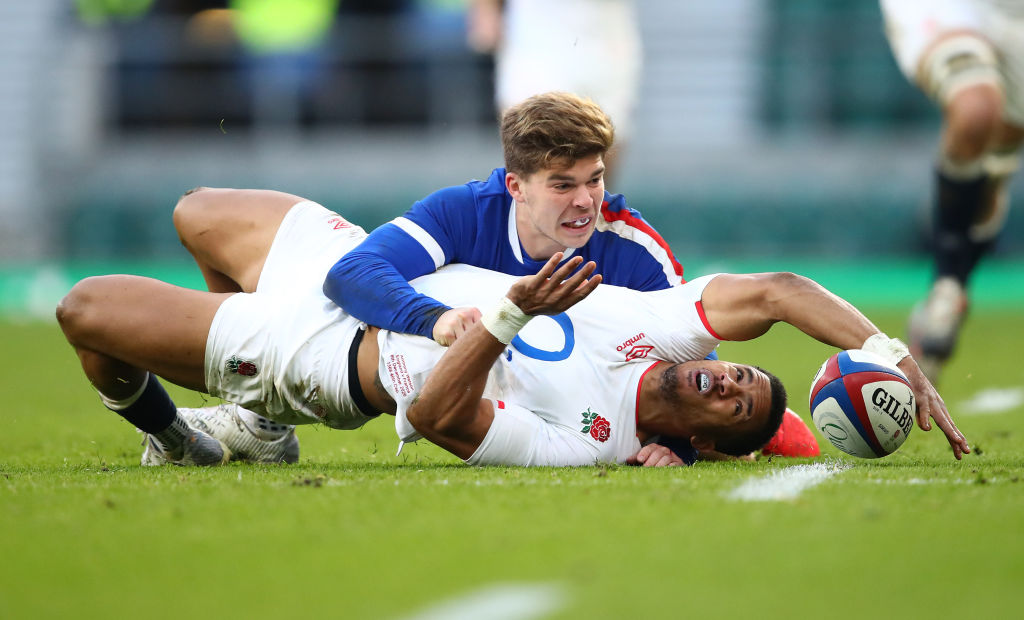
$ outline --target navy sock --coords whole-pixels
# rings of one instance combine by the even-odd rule
[[[966,180],[954,179],[940,171],[937,174],[937,206],[935,216],[934,254],[936,269],[936,277],[952,276],[964,285],[981,256],[991,246],[990,242],[979,243],[970,240],[969,231],[976,214],[988,197],[989,191],[987,174]]]
[[[168,428],[177,416],[177,408],[156,376],[150,373],[144,390],[135,402],[120,410],[113,410],[132,424],[146,433],[155,434]]]

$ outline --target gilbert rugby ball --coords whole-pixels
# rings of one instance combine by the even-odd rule
[[[880,458],[892,453],[903,444],[914,425],[916,409],[915,397],[906,377],[897,367],[876,354],[857,349],[839,352],[831,357],[821,366],[812,383],[809,400],[814,426],[838,449],[853,456],[864,458]]]

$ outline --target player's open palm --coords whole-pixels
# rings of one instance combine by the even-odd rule
[[[555,253],[536,275],[522,277],[510,288],[507,297],[527,315],[549,315],[563,312],[586,297],[598,286],[602,278],[600,274],[592,276],[597,264],[591,261],[581,267],[582,257],[574,257],[558,268],[558,264],[562,259],[563,253]]]

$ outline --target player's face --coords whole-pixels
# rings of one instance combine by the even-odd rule
[[[763,372],[751,366],[716,360],[701,360],[679,364],[674,367],[674,377],[670,379],[672,386],[680,405],[688,412],[688,418],[695,428],[708,430],[760,428],[768,417],[771,403],[771,389],[769,377]]]
[[[526,177],[511,173],[507,174],[506,185],[516,202],[516,222],[521,243],[530,257],[539,260],[548,258],[557,252],[570,248],[581,248],[592,236],[604,195],[604,165],[602,156],[597,155],[577,160],[571,167],[542,169]]]

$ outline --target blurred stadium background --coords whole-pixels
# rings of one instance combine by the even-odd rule
[[[188,255],[177,245],[169,210],[183,190],[199,185],[274,188],[312,197],[371,229],[401,212],[413,201],[437,188],[484,176],[501,162],[493,102],[493,59],[470,51],[465,42],[465,0],[335,0],[290,2],[283,15],[264,15],[236,34],[225,8],[246,9],[246,0],[35,0],[0,3],[0,310],[38,309],[44,315],[69,284],[63,268],[98,262],[186,265]],[[667,238],[684,265],[698,257],[762,258],[797,256],[924,258],[927,201],[939,119],[931,104],[900,76],[884,39],[878,3],[861,0],[723,0],[711,3],[638,0],[645,60],[635,128],[613,191],[624,193]],[[997,255],[1013,259],[1024,254],[1021,178],[1017,178],[1012,212]],[[286,53],[247,43],[280,39]]]

